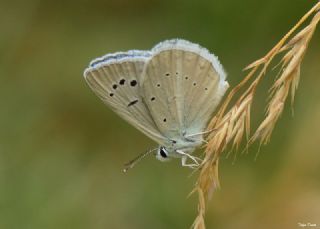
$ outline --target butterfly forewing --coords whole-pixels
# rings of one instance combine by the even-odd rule
[[[85,71],[84,75],[86,80],[90,87],[102,100],[106,104],[120,116],[155,141],[161,143],[164,137],[159,132],[141,95],[140,79],[144,67],[149,55],[149,52],[137,51],[130,51],[126,53],[119,53],[113,54],[94,60]]]
[[[216,57],[211,54],[205,49],[199,46],[183,40],[170,40],[159,44],[152,51],[152,55],[144,68],[142,79],[143,89],[145,100],[155,122],[160,131],[167,137],[173,139],[183,135],[191,135],[202,131],[220,100],[228,86],[225,80],[225,74]]]

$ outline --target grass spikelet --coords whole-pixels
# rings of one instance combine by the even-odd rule
[[[230,146],[237,151],[245,136],[248,145],[258,141],[262,144],[268,143],[275,126],[281,115],[289,94],[291,98],[291,105],[293,105],[295,94],[299,84],[301,64],[309,44],[320,18],[320,1],[311,8],[285,36],[263,57],[248,65],[245,69],[249,71],[242,81],[232,89],[224,101],[216,115],[212,119],[206,129],[213,130],[207,137],[208,142],[205,149],[205,156],[200,168],[200,173],[194,191],[198,192],[198,215],[192,225],[194,229],[205,229],[205,223],[204,219],[205,215],[206,202],[209,198],[212,192],[219,187],[218,168],[220,155]],[[256,91],[260,82],[268,72],[271,63],[276,55],[282,55],[281,61],[275,65],[280,67],[279,73],[269,92],[269,101],[267,105],[265,118],[261,122],[251,138],[250,137],[250,116],[252,104]],[[314,14],[310,23],[298,32],[297,29]],[[232,105],[231,102],[240,89],[246,89],[241,93]]]
[[[293,105],[296,90],[298,86],[300,78],[300,70],[301,64],[311,38],[315,30],[316,26],[320,19],[320,12],[318,12],[313,18],[310,24],[303,29],[286,44],[282,47],[280,51],[284,50],[288,50],[286,54],[283,57],[281,61],[282,64],[280,69],[281,73],[280,75],[273,85],[270,91],[271,97],[270,101],[267,107],[267,111],[265,119],[262,122],[251,139],[251,143],[259,139],[261,144],[266,144],[269,142],[271,135],[276,123],[281,115],[282,112],[289,93],[291,94],[291,105]]]

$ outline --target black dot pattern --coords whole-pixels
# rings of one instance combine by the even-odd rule
[[[130,85],[134,87],[135,86],[137,85],[137,81],[136,80],[132,80],[130,83]]]
[[[196,82],[195,83],[194,81],[193,86],[196,86]]]
[[[165,117],[163,120],[163,122],[166,122],[167,121]]]
[[[160,87],[162,85],[158,84],[157,83],[157,87]]]
[[[155,97],[153,97],[149,100],[154,101],[155,99]]]
[[[109,94],[111,97],[115,95],[112,93]]]
[[[113,89],[117,89],[117,85],[115,84],[111,87],[113,87]]]
[[[170,76],[170,73],[167,73],[164,75],[169,76]]]
[[[125,81],[125,79],[121,79],[119,82],[120,85],[124,85]]]

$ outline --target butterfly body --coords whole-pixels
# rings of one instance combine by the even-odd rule
[[[113,110],[120,116],[160,145],[157,152],[157,158],[161,160],[177,157],[186,158],[198,147],[204,143],[203,134],[209,119],[228,87],[228,83],[225,80],[226,76],[222,67],[216,57],[205,49],[196,44],[180,39],[174,39],[161,42],[150,51],[133,50],[126,52],[120,52],[106,55],[91,62],[89,66],[84,73],[85,79],[93,91]]]

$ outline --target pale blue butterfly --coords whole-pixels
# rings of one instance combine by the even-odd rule
[[[198,45],[182,39],[172,39],[159,43],[150,51],[131,50],[126,52],[119,52],[103,56],[92,61],[84,73],[84,77],[91,88],[113,111],[160,145],[156,150],[156,156],[159,160],[164,161],[170,158],[181,158],[182,165],[192,167],[199,165],[199,158],[190,155],[196,148],[203,144],[206,125],[228,87],[225,72],[217,57],[212,54],[206,49]],[[154,150],[151,150],[143,154],[128,164],[127,169],[132,167],[135,163]],[[192,160],[191,164],[186,163],[188,158]]]

